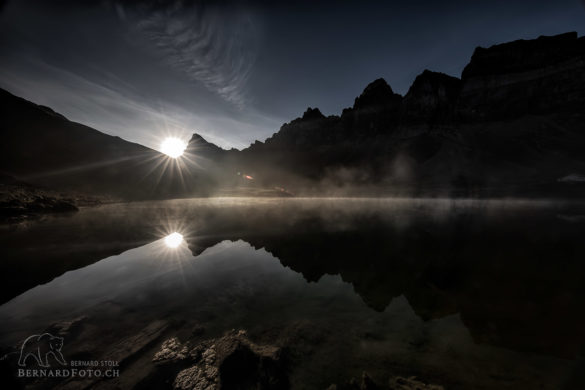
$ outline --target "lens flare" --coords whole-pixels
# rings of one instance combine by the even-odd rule
[[[165,237],[164,240],[167,247],[172,248],[176,248],[181,244],[183,240],[183,236],[179,233],[175,232]]]
[[[186,148],[187,144],[179,138],[169,137],[164,140],[161,145],[161,152],[162,152],[173,158],[177,158],[181,156]]]

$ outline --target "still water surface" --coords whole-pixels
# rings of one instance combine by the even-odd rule
[[[435,200],[316,199],[231,199],[227,198],[117,204],[85,209],[74,215],[55,217],[16,227],[4,227],[1,242],[6,257],[2,265],[3,303],[0,307],[0,341],[6,351],[31,334],[38,334],[57,322],[83,318],[84,330],[65,338],[64,355],[92,358],[107,356],[108,346],[158,320],[172,323],[166,336],[188,337],[191,328],[204,329],[206,337],[216,337],[231,329],[245,329],[254,341],[286,346],[292,351],[291,388],[322,388],[358,377],[365,371],[382,383],[391,375],[415,376],[451,388],[504,389],[585,389],[583,352],[585,344],[585,211],[581,205],[550,202]],[[130,379],[143,373],[131,365],[121,372]],[[146,350],[141,361],[150,362],[152,351]]]

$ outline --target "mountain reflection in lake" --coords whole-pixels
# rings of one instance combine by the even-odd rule
[[[385,383],[390,375],[416,376],[451,389],[464,388],[489,389],[516,388],[575,389],[584,386],[585,304],[585,249],[583,211],[579,206],[537,202],[339,199],[199,199],[112,205],[86,209],[71,217],[55,217],[5,230],[0,243],[7,255],[2,265],[3,303],[0,307],[1,344],[6,352],[30,335],[41,333],[57,323],[79,319],[75,328],[65,335],[64,354],[69,359],[107,359],[110,349],[154,323],[165,323],[159,335],[124,362],[115,386],[132,387],[151,375],[151,359],[163,340],[176,336],[182,339],[218,337],[230,329],[246,329],[251,340],[288,348],[290,387],[324,389],[333,383],[344,383],[366,371],[378,382]]]

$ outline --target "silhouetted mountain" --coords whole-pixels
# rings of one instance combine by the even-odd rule
[[[242,151],[224,150],[194,134],[182,159],[170,160],[157,152],[69,121],[49,108],[36,105],[2,91],[0,95],[3,141],[0,153],[0,171],[32,183],[62,189],[71,189],[134,199],[207,195],[242,185],[308,195],[351,194],[425,196],[582,196],[585,192],[583,181],[564,179],[585,175],[585,111],[585,37],[578,38],[576,32],[556,36],[517,41],[475,50],[460,79],[426,70],[417,77],[404,97],[395,93],[385,80],[378,79],[368,85],[350,108],[344,109],[340,116],[324,116],[318,108],[308,108],[302,117],[292,120],[263,142],[257,141]]]
[[[534,40],[521,40],[493,46],[487,49],[479,47],[475,50],[470,62],[462,72],[462,87],[458,107],[459,113],[466,118],[490,120],[505,118],[515,118],[528,114],[581,113],[585,97],[585,37],[578,38],[577,33],[573,32],[550,37],[543,36]]]
[[[188,154],[197,155],[203,155],[207,157],[215,157],[223,153],[225,150],[205,140],[200,134],[194,133],[187,146],[186,151]]]
[[[264,142],[256,142],[240,153],[235,153],[227,169],[245,169],[265,185],[276,185],[321,193],[338,191],[342,193],[373,192],[413,195],[450,195],[473,196],[552,195],[571,196],[584,193],[583,185],[562,183],[559,179],[573,173],[585,173],[585,155],[581,152],[585,141],[585,47],[585,38],[578,38],[576,32],[562,35],[496,45],[487,49],[477,48],[461,79],[426,70],[417,77],[406,95],[401,97],[381,78],[367,86],[351,108],[344,109],[341,116],[323,116],[317,108],[309,108],[302,117],[285,124],[278,132]]]
[[[211,180],[204,172],[196,168],[178,170],[177,162],[156,151],[140,145],[126,141],[118,137],[107,135],[89,127],[70,121],[50,108],[34,104],[0,89],[0,130],[2,134],[2,142],[0,148],[0,171],[31,183],[61,190],[82,191],[93,194],[104,194],[133,199],[199,195],[207,193]]]
[[[404,120],[415,123],[430,123],[445,122],[453,119],[454,111],[461,88],[461,80],[457,78],[441,73],[426,70],[416,78],[414,82],[405,96],[403,102]]]
[[[399,109],[402,98],[400,95],[394,93],[391,87],[386,82],[384,79],[380,78],[369,84],[364,90],[360,96],[356,98],[353,107],[354,110],[362,110]]]

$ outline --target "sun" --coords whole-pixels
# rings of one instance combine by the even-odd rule
[[[176,248],[181,244],[183,240],[183,236],[179,233],[175,232],[165,237],[164,240],[167,247],[172,248]]]
[[[168,137],[161,144],[161,151],[172,158],[176,158],[180,157],[183,153],[187,146],[185,142],[180,139],[172,137]]]

